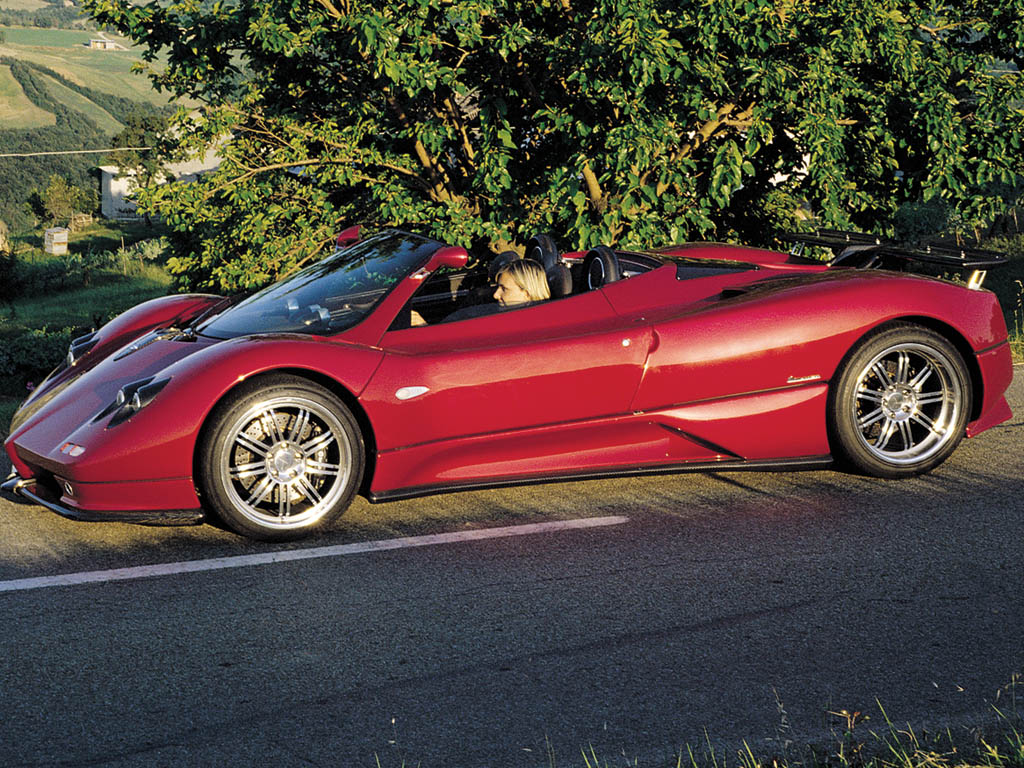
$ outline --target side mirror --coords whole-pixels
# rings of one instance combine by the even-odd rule
[[[336,248],[344,248],[359,241],[360,237],[360,228],[359,224],[345,229],[337,235],[336,242]]]
[[[465,248],[458,246],[443,246],[436,251],[430,259],[427,266],[428,270],[432,271],[441,267],[460,268],[465,266],[468,261],[468,253]]]

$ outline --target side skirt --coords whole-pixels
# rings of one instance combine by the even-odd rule
[[[737,460],[726,460],[711,462],[700,462],[662,466],[617,468],[568,474],[504,478],[462,484],[443,484],[402,488],[369,494],[365,497],[373,504],[446,493],[550,483],[634,476],[692,473],[700,472],[704,473],[728,471],[788,471],[822,469],[830,467],[834,459],[829,455],[784,459],[751,461]]]
[[[170,510],[150,510],[134,511],[130,510],[106,511],[86,511],[62,504],[40,484],[33,478],[23,479],[12,473],[11,477],[0,486],[0,490],[22,497],[63,517],[80,522],[121,522],[157,526],[173,526],[201,524],[204,520],[204,512],[200,509]]]

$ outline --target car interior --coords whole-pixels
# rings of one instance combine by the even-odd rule
[[[628,278],[660,266],[664,263],[648,255],[616,251],[602,244],[581,255],[577,253],[567,256],[558,250],[554,240],[547,234],[533,236],[528,242],[523,257],[543,265],[552,301],[584,293],[615,281]],[[471,254],[470,265],[465,269],[458,270],[440,269],[428,278],[391,325],[391,331],[412,327],[412,312],[418,313],[427,325],[442,323],[457,310],[476,305],[492,303],[497,273],[507,264],[520,258],[518,253],[510,250],[495,254]]]

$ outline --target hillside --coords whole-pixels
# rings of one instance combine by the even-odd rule
[[[154,91],[147,77],[130,71],[133,64],[141,61],[141,56],[129,47],[129,41],[108,35],[109,39],[125,46],[124,50],[91,50],[87,45],[91,38],[98,37],[99,33],[85,30],[45,29],[0,26],[5,41],[0,44],[0,56],[39,65],[56,72],[71,82],[103,92],[158,105],[166,104],[166,98]],[[0,124],[4,123],[3,116],[0,112]]]
[[[0,154],[103,148],[109,146],[110,138],[120,131],[132,110],[166,108],[166,100],[152,89],[147,78],[130,70],[141,59],[133,50],[97,50],[86,47],[89,39],[99,33],[77,30],[1,27],[4,42],[0,44]],[[17,228],[31,221],[24,205],[33,190],[44,187],[48,178],[55,174],[65,177],[72,185],[95,189],[96,181],[90,170],[102,162],[102,155],[0,158],[0,177],[6,182],[0,186],[0,218]]]

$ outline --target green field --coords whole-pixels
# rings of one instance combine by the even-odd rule
[[[88,98],[65,86],[51,77],[43,76],[48,89],[53,96],[69,107],[82,113],[94,122],[100,130],[110,134],[115,134],[121,131],[123,125],[108,112]]]
[[[55,116],[31,103],[24,93],[19,83],[14,79],[9,66],[0,65],[0,117],[5,128],[30,129],[55,125]]]
[[[0,9],[18,10],[27,11],[34,11],[44,9],[50,5],[43,0],[0,0]]]
[[[96,33],[72,30],[2,27],[7,42],[0,44],[0,55],[38,64],[54,71],[75,83],[107,93],[156,104],[166,104],[167,99],[153,90],[147,76],[131,72],[132,65],[142,60],[139,52],[131,49],[106,51],[89,49],[86,44]],[[110,37],[126,45],[127,40]]]

